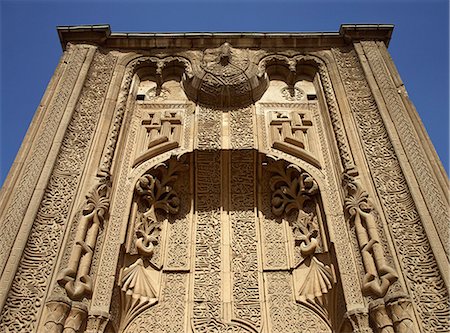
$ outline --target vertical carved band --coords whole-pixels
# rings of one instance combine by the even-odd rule
[[[3,239],[0,243],[0,272],[2,272],[5,265],[12,245],[24,216],[49,151],[55,134],[62,118],[69,99],[78,77],[81,68],[88,52],[87,48],[72,46],[69,50],[70,56],[67,60],[67,66],[63,74],[52,99],[47,109],[42,123],[42,127],[38,132],[35,142],[25,163],[23,171],[23,176],[16,185],[11,196],[12,198],[1,225],[2,229]]]
[[[193,327],[199,326],[201,322],[210,320],[212,318],[220,318],[222,315],[221,302],[221,258],[221,213],[220,209],[221,205],[221,160],[220,151],[212,152],[202,152],[198,151],[196,158],[196,219],[195,262],[193,300]]]
[[[450,218],[448,210],[448,203],[444,198],[431,171],[431,168],[425,157],[422,144],[420,144],[414,131],[412,122],[406,113],[406,111],[396,87],[390,77],[378,48],[375,42],[361,42],[363,48],[373,72],[375,78],[382,93],[391,117],[395,125],[402,140],[403,146],[412,164],[413,170],[433,219],[433,221],[438,230],[438,234],[445,249],[448,250],[449,234],[449,222]]]
[[[231,194],[230,211],[230,224],[232,228],[232,234],[231,251],[233,255],[231,261],[231,269],[233,276],[233,313],[235,318],[244,319],[253,324],[255,328],[259,329],[262,323],[261,312],[261,303],[259,288],[259,278],[257,244],[256,225],[254,208],[255,206],[255,181],[256,177],[255,170],[255,152],[252,150],[243,150],[245,151],[232,152],[231,161],[231,169],[230,190]],[[252,136],[252,126],[241,129],[249,132]]]
[[[7,301],[0,318],[0,331],[33,332],[39,311],[43,304],[48,282],[48,277],[51,276],[57,254],[65,228],[70,207],[74,198],[99,116],[115,63],[115,57],[97,52],[89,70],[87,80],[81,94],[60,149],[51,177],[40,206],[22,258],[11,288]]]
[[[446,331],[450,329],[450,315],[448,307],[448,294],[438,268],[423,226],[398,160],[382,119],[365,77],[357,56],[354,50],[346,52],[334,48],[333,52],[336,59],[348,99],[358,127],[363,148],[383,207],[387,217],[390,230],[406,279],[407,285],[414,301],[418,304],[417,311],[422,321],[423,331],[432,332]]]

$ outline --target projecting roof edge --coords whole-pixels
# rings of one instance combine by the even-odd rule
[[[389,24],[342,24],[338,32],[166,32],[149,33],[145,32],[111,32],[110,25],[100,25],[58,26],[57,30],[63,50],[68,42],[78,43],[82,42],[91,43],[106,47],[125,48],[165,48],[169,47],[180,48],[213,47],[222,43],[226,40],[230,40],[235,47],[302,47],[334,46],[345,45],[358,40],[382,40],[388,46],[395,25]],[[266,44],[264,40],[271,40]],[[237,40],[241,41],[236,44]]]

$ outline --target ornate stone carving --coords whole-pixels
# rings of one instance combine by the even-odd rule
[[[82,329],[85,322],[86,316],[86,306],[85,306],[81,304],[73,304],[69,313],[65,321],[64,329],[63,333],[82,333]]]
[[[231,323],[237,324],[237,322],[245,323],[246,328],[240,330],[253,332],[260,331],[262,324],[262,313],[258,266],[258,253],[257,226],[255,220],[255,215],[254,208],[256,204],[255,199],[256,177],[255,152],[251,150],[244,150],[231,152],[231,174],[229,182],[230,186],[230,209],[229,218],[232,229],[231,236],[231,248],[232,256],[231,260],[232,282],[233,318],[231,318]],[[248,127],[247,131],[252,132],[253,127]]]
[[[221,317],[221,289],[222,281],[220,269],[221,255],[221,217],[220,213],[221,199],[221,162],[220,152],[202,152],[198,151],[196,158],[196,213],[197,217],[196,228],[195,251],[196,251],[195,262],[193,297],[193,320],[207,320]]]
[[[349,51],[333,49],[333,53],[336,59],[353,114],[356,120],[363,148],[366,155],[371,173],[384,210],[395,247],[405,275],[405,281],[411,296],[417,306],[416,310],[421,320],[422,330],[429,332],[445,331],[450,329],[450,312],[448,306],[448,293],[431,249],[421,220],[391,142],[380,114],[367,82],[355,51]]]
[[[388,313],[385,305],[383,300],[379,299],[369,304],[369,313],[371,320],[374,324],[374,328],[376,333],[394,333],[393,323]]]
[[[388,302],[388,307],[393,324],[394,324],[395,332],[402,333],[412,333],[416,331],[413,320],[412,321],[413,316],[413,312],[411,300],[406,297],[399,297],[398,299],[394,299]]]
[[[305,96],[305,92],[301,89],[296,87],[284,87],[286,88],[282,88],[281,93],[284,98],[288,101],[298,101],[302,100]]]
[[[183,77],[183,85],[187,94],[192,100],[204,105],[213,105],[216,107],[238,107],[248,105],[258,100],[267,87],[268,80],[267,75],[257,76],[257,67],[252,60],[254,51],[232,48],[230,44],[226,42],[218,48],[205,50],[202,54],[200,63],[193,67],[193,78]]]
[[[107,314],[89,314],[86,327],[85,333],[104,333],[106,328],[109,321],[109,315]]]
[[[60,149],[53,171],[37,213],[32,230],[28,238],[27,245],[21,260],[4,308],[0,318],[0,331],[34,332],[38,313],[43,304],[48,284],[61,243],[70,207],[76,192],[91,141],[100,113],[100,108],[105,97],[116,60],[113,55],[96,52],[79,99]]]
[[[267,300],[269,312],[269,326],[268,331],[275,333],[298,332],[319,332],[323,333],[332,332],[332,330],[323,318],[319,316],[316,312],[303,305],[295,304],[292,299],[293,292],[292,287],[291,276],[289,272],[281,271],[277,272],[266,272],[265,275],[267,294]]]
[[[291,165],[286,167],[284,161],[278,161],[269,165],[269,171],[273,173],[270,183],[272,194],[272,212],[277,216],[296,214],[296,218],[291,224],[295,244],[300,250],[300,255],[294,264],[294,275],[299,287],[296,297],[299,301],[308,304],[313,304],[326,311],[328,303],[328,295],[335,282],[331,267],[323,264],[316,254],[324,252],[322,242],[320,229],[316,210],[318,190],[318,186],[314,179],[306,172]]]
[[[74,300],[80,300],[84,297],[88,297],[91,295],[93,286],[90,273],[92,260],[96,244],[99,231],[103,226],[110,204],[109,198],[110,186],[109,175],[102,179],[86,197],[86,202],[82,210],[82,216],[79,222],[74,246],[71,253],[68,266],[59,273],[58,283],[64,287],[69,297]]]
[[[198,112],[198,141],[197,148],[201,150],[220,149],[222,145],[222,111],[204,107],[199,107]]]
[[[130,233],[126,247],[127,253],[133,255],[137,253],[140,257],[136,259],[130,257],[128,261],[135,260],[132,264],[122,269],[119,280],[122,294],[121,330],[125,329],[137,315],[157,302],[159,291],[159,272],[163,265],[160,246],[162,225],[163,223],[162,216],[157,216],[158,212],[175,215],[179,211],[180,199],[173,187],[179,175],[187,166],[184,162],[184,158],[180,161],[172,157],[166,164],[160,164],[148,173],[139,178],[135,186],[135,197],[130,217]]]
[[[144,310],[157,302],[157,296],[159,291],[159,287],[155,281],[153,276],[145,266],[143,261],[140,257],[131,265],[122,271],[122,277],[120,278],[120,282],[122,293],[122,306],[121,329],[125,328],[128,323],[137,315]]]
[[[235,109],[229,110],[230,116],[230,131],[231,149],[249,149],[253,148],[255,144],[253,126],[254,128],[253,119],[253,107],[246,107],[248,108]]]
[[[373,331],[370,326],[369,323],[369,318],[368,311],[365,309],[354,309],[356,310],[348,311],[346,314],[346,318],[350,324],[351,328],[351,331],[344,330],[344,333],[373,333]]]
[[[187,302],[186,291],[187,274],[181,273],[168,273],[162,287],[161,297],[159,303],[147,309],[137,316],[127,327],[123,333],[131,333],[138,332],[142,333],[169,332],[186,332],[185,326],[186,306]]]
[[[364,294],[382,298],[386,293],[390,285],[397,280],[398,276],[394,268],[390,267],[386,262],[382,245],[378,234],[376,217],[373,213],[374,209],[368,198],[368,193],[363,190],[360,180],[347,174],[346,177],[347,196],[345,200],[345,208],[350,218],[350,222],[354,224],[356,234],[360,249],[365,271],[366,272],[362,280],[362,290]]]

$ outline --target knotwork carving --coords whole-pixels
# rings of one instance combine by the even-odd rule
[[[386,293],[390,285],[397,280],[397,274],[394,268],[390,267],[386,262],[382,245],[378,234],[376,217],[374,214],[374,208],[369,200],[367,192],[363,190],[360,180],[348,173],[345,176],[347,195],[345,202],[345,209],[349,217],[349,221],[354,224],[357,238],[365,271],[362,283],[362,290],[365,295],[370,295],[376,297],[383,297]]]
[[[296,297],[299,301],[311,305],[315,305],[325,312],[329,302],[328,296],[335,282],[332,268],[324,264],[316,254],[324,253],[317,213],[317,208],[319,189],[315,180],[305,171],[292,165],[286,166],[281,160],[270,164],[268,170],[273,173],[270,183],[272,194],[272,213],[277,216],[297,214],[296,219],[291,224],[295,245],[300,248],[300,258],[294,265],[294,273],[295,281],[299,286]]]
[[[125,260],[132,263],[121,270],[119,279],[122,295],[122,312],[120,325],[122,330],[140,313],[157,302],[160,288],[159,284],[162,259],[160,246],[162,226],[164,219],[161,214],[169,214],[174,215],[178,213],[180,206],[180,200],[177,193],[174,189],[174,184],[177,180],[180,173],[188,168],[184,158],[180,161],[173,158],[166,163],[158,165],[148,173],[139,178],[135,186],[135,195],[130,220],[130,229],[134,231],[134,237],[130,232],[128,244],[127,249]],[[137,253],[139,258],[134,258]]]
[[[103,226],[110,204],[109,196],[110,192],[110,183],[109,176],[107,175],[99,180],[99,182],[86,197],[86,202],[82,210],[82,216],[78,226],[75,244],[72,250],[68,266],[59,273],[58,282],[61,286],[65,288],[69,297],[74,300],[80,300],[84,297],[90,296],[92,292],[92,278],[90,275],[90,269],[99,231]]]

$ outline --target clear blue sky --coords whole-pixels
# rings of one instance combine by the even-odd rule
[[[1,54],[0,185],[4,181],[50,78],[62,53],[56,31],[57,25],[101,24],[108,23],[114,32],[133,31],[153,32],[190,31],[337,31],[341,23],[391,23],[396,25],[389,49],[411,98],[417,109],[448,173],[449,79],[449,13],[448,0],[396,1],[371,0],[349,1],[323,1],[319,0],[303,1],[207,1],[203,2],[189,1],[129,1],[125,2],[113,1],[0,1],[1,19]]]

